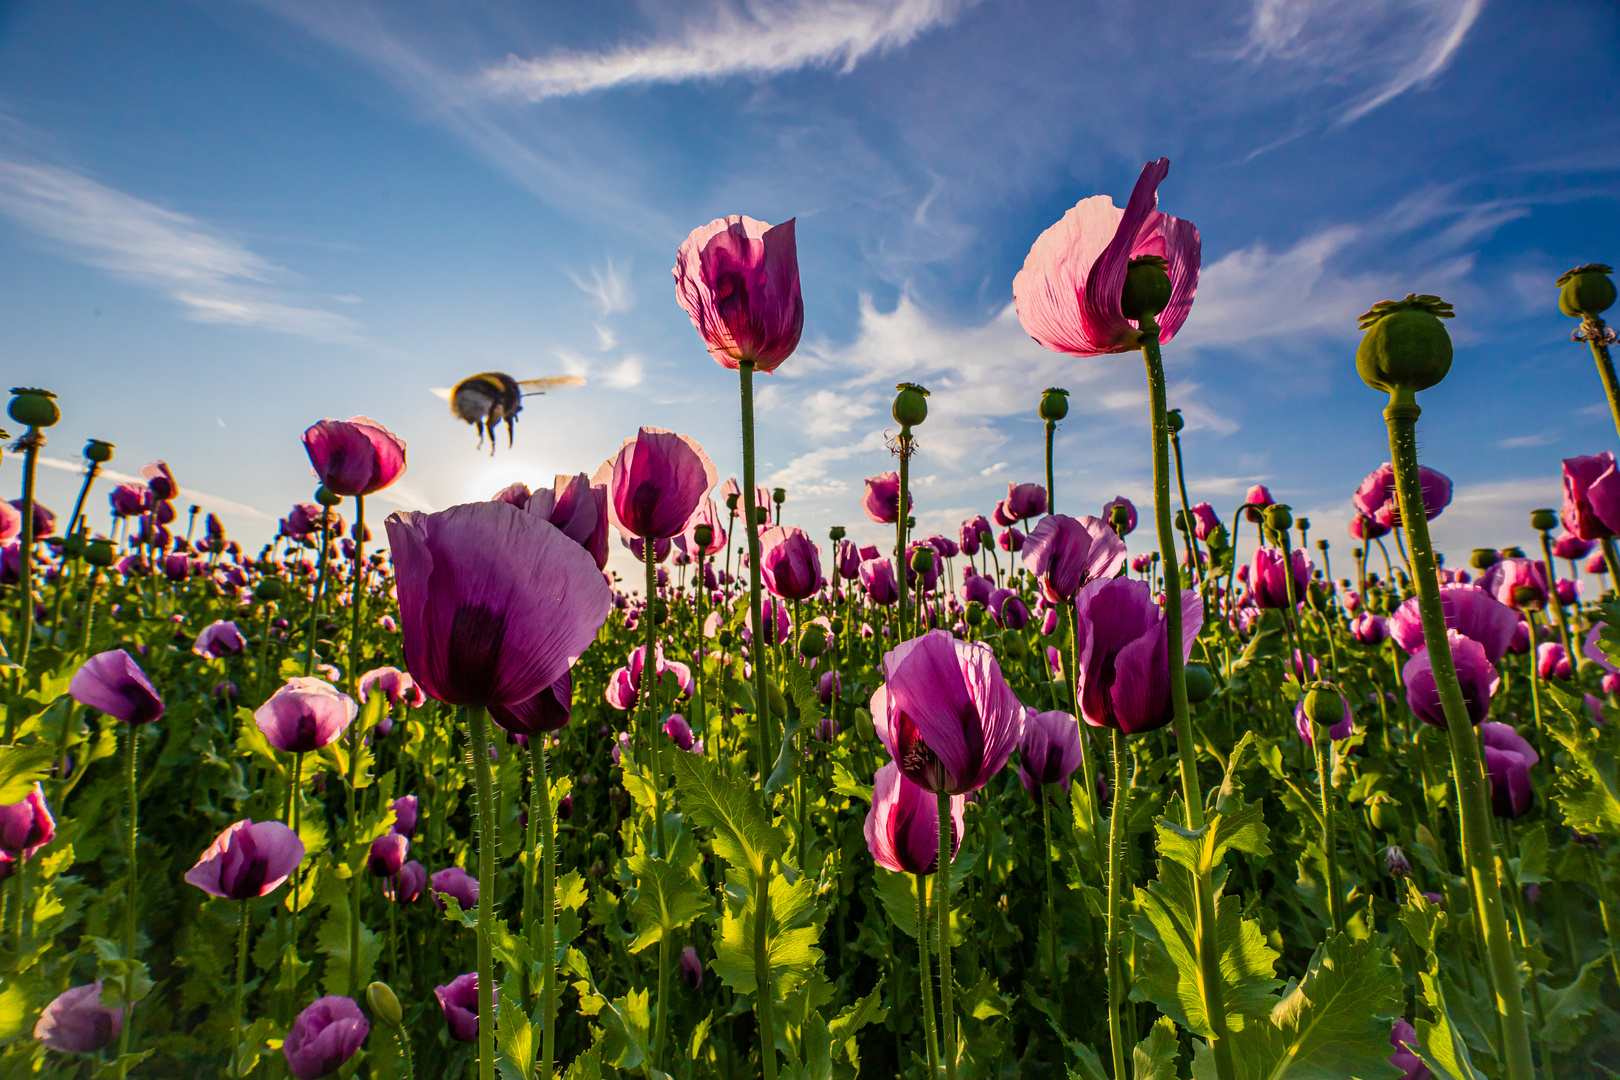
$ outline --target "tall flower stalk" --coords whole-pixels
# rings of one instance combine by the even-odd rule
[[[1617,290],[1609,275],[1613,273],[1612,267],[1600,264],[1587,264],[1565,272],[1556,282],[1560,290],[1559,307],[1569,317],[1582,319],[1582,324],[1572,335],[1572,340],[1587,342],[1593,355],[1618,433],[1620,433],[1620,379],[1617,379],[1609,348],[1617,339],[1615,331],[1606,325],[1601,315],[1617,300]]]
[[[34,534],[34,495],[38,455],[46,441],[42,428],[53,426],[60,420],[60,411],[51,392],[33,388],[14,388],[8,411],[11,418],[28,428],[19,441],[24,453],[19,560],[19,635],[17,663],[25,673],[28,665],[34,621],[34,602],[32,584],[32,549],[37,538]],[[13,712],[8,710],[5,738],[10,743],[14,731]]]
[[[1369,387],[1389,393],[1391,401],[1384,411],[1402,523],[1408,532],[1425,646],[1445,721],[1457,793],[1464,866],[1483,931],[1484,961],[1490,974],[1502,1036],[1503,1063],[1508,1080],[1532,1080],[1534,1074],[1528,1026],[1492,849],[1490,796],[1478,742],[1450,647],[1426,516],[1416,442],[1416,422],[1422,413],[1414,394],[1438,384],[1450,369],[1453,345],[1440,319],[1453,317],[1451,306],[1435,296],[1408,295],[1404,300],[1379,302],[1359,322],[1366,333],[1357,353],[1357,370]]]

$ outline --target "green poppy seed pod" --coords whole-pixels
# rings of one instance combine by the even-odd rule
[[[913,549],[910,556],[910,568],[917,573],[926,575],[934,569],[934,550],[931,546],[924,544]]]
[[[1470,558],[1470,565],[1477,570],[1484,570],[1495,564],[1500,559],[1495,549],[1485,548],[1474,548]]]
[[[284,593],[283,583],[278,578],[267,578],[262,580],[255,586],[254,595],[257,600],[268,602],[281,599]]]
[[[984,614],[984,606],[980,601],[974,600],[968,603],[965,613],[965,621],[970,626],[978,626],[983,622]]]
[[[857,734],[862,741],[870,743],[876,739],[875,729],[870,712],[863,708],[858,708],[855,712],[855,723]]]
[[[828,635],[824,628],[817,624],[809,624],[800,635],[798,643],[799,653],[808,658],[815,658],[820,656],[826,651],[828,644]]]
[[[1454,317],[1452,306],[1434,295],[1409,294],[1403,301],[1380,301],[1360,317],[1358,325],[1365,333],[1357,351],[1356,363],[1359,374],[1370,388],[1391,393],[1414,393],[1437,385],[1448,373],[1453,358],[1453,345],[1441,319]]]
[[[706,523],[700,523],[693,528],[693,538],[700,549],[706,550],[711,544],[713,540],[713,527]]]
[[[84,458],[102,465],[113,458],[114,444],[99,439],[90,439],[83,452]]]
[[[42,388],[12,388],[13,397],[7,410],[13,420],[30,428],[42,428],[55,425],[60,419],[60,411],[55,402],[55,394]]]
[[[1558,525],[1558,515],[1551,509],[1542,508],[1531,511],[1530,522],[1533,529],[1542,532],[1550,531]]]
[[[1300,530],[1308,531],[1311,527],[1309,519],[1303,517],[1296,520],[1295,524]]]
[[[930,393],[924,388],[914,383],[902,383],[897,385],[898,393],[892,406],[892,417],[904,428],[917,426],[925,421],[928,411],[927,399]]]
[[[844,630],[844,620],[840,617],[835,617],[830,619],[831,631],[835,637],[842,635]]]
[[[1600,264],[1586,264],[1566,272],[1558,280],[1560,309],[1565,315],[1575,318],[1594,318],[1609,308],[1617,298],[1616,287],[1608,275],[1614,273],[1611,266]]]
[[[736,512],[739,507],[739,493],[730,493],[725,498],[725,503],[729,511]]]
[[[1121,310],[1126,318],[1139,321],[1146,316],[1156,316],[1168,305],[1172,292],[1167,260],[1160,256],[1147,255],[1131,259],[1121,295]]]
[[[1522,585],[1512,587],[1511,594],[1514,605],[1520,608],[1529,607],[1539,611],[1543,605],[1543,598],[1541,592],[1533,586]]]
[[[786,493],[785,488],[777,487],[772,489],[772,498],[774,503],[779,506],[786,500]]]
[[[1371,821],[1375,828],[1385,832],[1397,832],[1401,825],[1401,817],[1399,813],[1400,802],[1387,794],[1378,793],[1369,797],[1366,801]]]
[[[1067,415],[1069,406],[1067,389],[1053,387],[1043,391],[1038,410],[1038,414],[1042,420],[1053,423],[1063,420]]]
[[[1184,680],[1187,699],[1190,704],[1196,704],[1207,700],[1215,693],[1216,687],[1212,675],[1204,665],[1191,663],[1184,667]]]
[[[1315,543],[1318,550],[1325,552],[1329,550],[1329,542],[1324,539],[1320,539]]]
[[[314,497],[316,502],[325,507],[336,507],[342,503],[343,497],[333,492],[324,485],[320,485],[316,490]]]
[[[1304,713],[1311,722],[1319,727],[1330,728],[1344,719],[1344,701],[1338,689],[1333,684],[1324,682],[1311,683],[1304,699]]]
[[[1124,505],[1115,505],[1110,512],[1108,525],[1118,535],[1122,535],[1130,529],[1130,512]],[[981,541],[988,540],[990,534],[981,534]]]
[[[844,539],[847,534],[844,526],[837,525],[830,528],[829,533],[829,539],[834,543]]]
[[[718,632],[716,639],[722,648],[729,649],[733,643],[734,637],[731,630],[727,629],[723,629]]]
[[[388,1026],[398,1028],[402,1023],[403,1016],[401,1006],[393,990],[386,983],[375,981],[367,987],[366,994],[368,1003],[373,1013]]]
[[[1526,557],[1524,550],[1520,547],[1516,545],[1502,549],[1500,554],[1503,559],[1515,558],[1521,559]]]
[[[116,552],[111,541],[106,539],[98,538],[90,541],[86,547],[84,554],[85,561],[94,567],[101,568],[111,567],[116,558]]]
[[[1264,513],[1264,523],[1266,528],[1274,533],[1285,534],[1293,526],[1293,520],[1290,507],[1286,504],[1277,503],[1266,507]]]
[[[1167,411],[1167,425],[1171,433],[1178,433],[1184,429],[1185,425],[1185,421],[1179,408]]]

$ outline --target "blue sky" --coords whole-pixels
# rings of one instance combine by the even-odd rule
[[[89,435],[115,441],[124,473],[157,456],[244,540],[260,541],[312,484],[297,436],[316,418],[368,413],[408,439],[411,471],[382,507],[435,508],[594,467],[641,423],[697,437],[726,476],[740,467],[735,378],[711,362],[675,300],[669,267],[688,230],[726,212],[797,222],[807,318],[800,352],[761,385],[761,475],[789,489],[788,518],[820,537],[835,522],[875,540],[857,505],[861,478],[893,466],[882,445],[895,381],[919,381],[934,391],[916,465],[920,526],[946,529],[1042,471],[1038,391],[1066,385],[1074,407],[1059,436],[1058,508],[1091,514],[1115,493],[1144,499],[1150,477],[1140,357],[1067,359],[1029,342],[1010,309],[1011,281],[1035,237],[1080,198],[1106,192],[1122,205],[1143,160],[1172,159],[1160,206],[1200,227],[1205,271],[1191,318],[1167,351],[1172,402],[1186,411],[1189,487],[1229,515],[1248,483],[1263,482],[1326,530],[1347,570],[1349,492],[1387,453],[1379,400],[1354,374],[1355,316],[1376,300],[1419,290],[1454,301],[1457,360],[1447,383],[1425,395],[1422,453],[1459,485],[1436,537],[1460,561],[1471,546],[1528,541],[1527,510],[1559,501],[1558,458],[1617,447],[1591,361],[1556,308],[1553,279],[1575,263],[1620,260],[1620,77],[1612,61],[1620,10],[1600,0],[1516,4],[1478,0],[1270,0],[1142,4],[998,0],[706,0],[632,4],[249,2],[142,5],[59,0],[0,4],[0,314],[8,379],[56,389],[65,415],[45,454],[71,462]],[[492,367],[521,378],[576,372],[588,386],[528,402],[513,450],[486,457],[428,389]],[[42,497],[64,510],[76,480],[69,470],[44,469]],[[7,454],[0,485],[15,491],[19,467]]]

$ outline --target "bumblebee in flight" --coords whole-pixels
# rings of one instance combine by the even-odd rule
[[[557,376],[519,381],[504,372],[484,372],[464,379],[452,388],[434,388],[433,393],[449,403],[452,415],[476,427],[479,433],[478,449],[481,449],[486,431],[490,441],[490,455],[494,455],[497,425],[504,420],[507,429],[509,449],[512,444],[514,422],[522,408],[522,398],[565,387],[584,385],[585,380],[577,376]]]

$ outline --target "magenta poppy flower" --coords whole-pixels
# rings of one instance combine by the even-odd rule
[[[1097,578],[1112,577],[1124,566],[1127,556],[1125,544],[1108,525],[1106,520],[1092,517],[1073,518],[1062,514],[1051,514],[1042,519],[1030,532],[1024,543],[1021,556],[1024,567],[1040,581],[1043,594],[1053,603],[1069,603],[1084,585]]]
[[[1545,565],[1541,561],[1524,558],[1507,558],[1500,560],[1482,572],[1477,585],[1502,603],[1516,610],[1541,610],[1547,603],[1549,592]]]
[[[677,300],[703,338],[708,351],[722,367],[736,371],[742,361],[751,361],[759,372],[771,373],[794,352],[802,332],[804,315],[797,258],[794,218],[775,226],[740,215],[730,215],[693,230],[679,248],[673,273],[677,288]]]
[[[1100,195],[1082,200],[1036,240],[1013,285],[1015,307],[1025,331],[1046,349],[1084,357],[1137,349],[1140,333],[1135,322],[1124,317],[1121,304],[1127,269],[1133,260],[1153,255],[1166,260],[1172,288],[1170,302],[1158,316],[1161,341],[1170,341],[1186,319],[1196,291],[1200,261],[1200,239],[1195,226],[1157,211],[1157,188],[1170,170],[1167,158],[1145,164],[1124,210],[1115,207],[1108,196]]]
[[[1552,550],[1555,557],[1567,560],[1572,562],[1586,557],[1592,552],[1596,545],[1594,541],[1581,538],[1570,532],[1564,532],[1554,539],[1552,546]]]
[[[404,863],[397,875],[383,883],[385,896],[392,902],[401,903],[413,903],[420,898],[422,892],[428,881],[428,874],[420,862],[413,860]]]
[[[25,862],[33,857],[38,850],[52,841],[56,834],[54,819],[50,812],[40,783],[36,782],[32,790],[21,801],[0,807],[0,849],[13,858]]]
[[[381,693],[389,706],[397,706],[403,703],[414,709],[425,703],[426,697],[409,673],[390,666],[385,666],[368,670],[360,678],[357,689],[358,701],[363,704],[368,702],[372,693]]]
[[[1012,513],[1005,499],[997,502],[992,512],[991,519],[996,526],[1003,528],[1013,526],[1019,519]]]
[[[594,480],[584,472],[570,476],[556,475],[552,490],[542,489],[531,494],[521,508],[553,525],[590,554],[600,571],[605,569],[609,553],[609,528],[607,487],[600,479]]]
[[[894,604],[898,598],[898,583],[891,559],[878,557],[865,560],[860,565],[858,572],[860,580],[871,602],[884,606]]]
[[[681,533],[716,481],[717,471],[704,451],[692,438],[657,428],[641,427],[635,437],[625,440],[619,451],[599,467],[591,482],[606,488],[609,519],[622,535],[665,540]]]
[[[453,1038],[460,1042],[477,1043],[479,1027],[478,972],[471,972],[459,976],[447,985],[435,987],[435,993]],[[493,995],[498,997],[498,985]]]
[[[803,529],[775,526],[765,530],[760,536],[761,558],[760,570],[766,588],[775,595],[786,600],[805,600],[814,595],[824,582],[821,569],[821,554],[819,546],[813,543]]]
[[[1115,728],[1129,735],[1154,730],[1169,723],[1172,717],[1169,677],[1167,621],[1147,582],[1125,578],[1095,580],[1083,588],[1075,600],[1079,650],[1077,678],[1082,716],[1093,726]],[[1196,591],[1182,591],[1182,654],[1185,661],[1202,624],[1202,605]]]
[[[1571,675],[1571,662],[1563,645],[1556,642],[1544,642],[1537,646],[1537,671],[1541,678],[1546,679],[1556,678],[1562,680],[1568,680]]]
[[[691,751],[695,744],[695,738],[690,725],[681,714],[676,713],[669,716],[662,726],[665,733],[682,751]]]
[[[866,478],[862,506],[869,519],[878,524],[894,524],[899,516],[899,476],[897,471],[890,471]],[[914,507],[913,492],[907,491],[906,510],[909,516]]]
[[[69,685],[69,694],[80,704],[112,716],[125,723],[144,724],[162,718],[165,706],[155,688],[129,653],[120,648],[92,656],[75,673]]]
[[[1357,488],[1352,497],[1352,503],[1359,517],[1369,518],[1380,525],[1392,528],[1401,528],[1400,516],[1393,468],[1389,463],[1385,463],[1368,475]],[[1437,471],[1420,465],[1419,472],[1426,519],[1434,520],[1451,502],[1453,485],[1449,478]]]
[[[939,850],[939,820],[937,796],[920,788],[905,776],[900,766],[892,761],[880,767],[874,777],[873,800],[864,824],[864,832],[870,854],[879,866],[896,873],[931,874],[937,869]],[[951,797],[953,860],[965,831],[965,794]]]
[[[460,505],[438,514],[395,513],[386,520],[395,565],[407,670],[429,696],[453,704],[484,706],[524,702],[556,682],[590,644],[612,608],[612,590],[589,554],[547,521],[500,501]]]
[[[166,462],[159,460],[144,465],[140,471],[142,476],[157,502],[171,502],[179,496],[179,489],[172,472]]]
[[[391,804],[395,817],[391,830],[408,838],[413,836],[418,823],[419,811],[418,797],[414,795],[405,795],[394,799]]]
[[[830,707],[834,699],[841,695],[842,689],[841,676],[837,671],[829,670],[821,674],[818,685],[818,694],[824,707]]]
[[[1043,485],[1032,483],[1017,484],[1009,481],[1008,492],[1005,504],[1015,520],[1022,520],[1045,514],[1047,509],[1047,494]]]
[[[1491,788],[1493,812],[1496,816],[1511,819],[1523,816],[1531,807],[1534,798],[1529,771],[1539,760],[1539,756],[1529,743],[1508,724],[1488,721],[1480,724],[1480,735],[1483,745],[1486,769]]]
[[[1132,558],[1130,564],[1132,571],[1136,573],[1145,575],[1153,568],[1155,561],[1155,556],[1150,554],[1142,554]],[[1240,581],[1247,581],[1248,566],[1238,566],[1237,574]]]
[[[510,733],[527,737],[561,729],[567,725],[571,717],[573,681],[571,671],[565,671],[554,683],[525,701],[511,704],[493,704],[488,707],[491,720]]]
[[[723,553],[726,549],[727,532],[714,499],[706,497],[694,512],[686,524],[681,539],[685,549],[694,557],[701,555],[708,557]],[[707,546],[699,545],[694,531],[701,525],[707,525],[711,532],[711,539]]]
[[[992,594],[996,588],[994,580],[987,576],[969,572],[964,574],[963,581],[959,591],[964,605],[975,601],[983,605],[988,605]]]
[[[166,555],[162,564],[164,573],[167,579],[172,582],[179,582],[184,581],[189,577],[192,565],[189,555],[177,552]]]
[[[304,445],[314,472],[329,491],[340,496],[366,496],[386,488],[402,477],[406,467],[406,447],[404,442],[379,423],[364,416],[355,416],[345,421],[323,419],[306,430],[303,436]]]
[[[1583,564],[1583,568],[1588,574],[1607,574],[1607,564],[1606,559],[1601,551],[1592,556]]]
[[[1133,503],[1123,496],[1118,496],[1103,505],[1099,515],[1100,519],[1105,525],[1112,526],[1113,512],[1116,507],[1122,508],[1125,515],[1125,526],[1120,536],[1127,535],[1134,531],[1138,524],[1138,513]]]
[[[645,660],[645,646],[638,646],[630,652],[627,666],[616,669],[609,678],[605,694],[607,702],[614,708],[629,711],[638,704]],[[690,695],[693,682],[690,668],[681,662],[665,660],[661,644],[655,649],[655,669],[659,679],[667,674],[673,674],[678,684],[680,696],[685,697]]]
[[[56,514],[36,500],[33,504],[32,523],[32,535],[36,540],[52,535],[55,529],[56,519]],[[19,515],[18,532],[20,536],[20,516],[25,500],[19,499],[11,500],[10,505]]]
[[[947,630],[935,630],[901,643],[884,656],[884,683],[871,698],[871,710],[877,733],[908,779],[928,791],[956,795],[979,789],[1002,767],[1021,737],[1026,713],[1001,674],[992,650],[985,643],[957,641]]]
[[[1447,638],[1471,723],[1478,725],[1488,714],[1490,701],[1500,683],[1500,677],[1480,644],[1454,630],[1447,629]],[[1407,703],[1413,714],[1426,723],[1442,728],[1447,727],[1427,648],[1415,653],[1402,668],[1402,677],[1406,687]]]
[[[859,548],[850,540],[838,540],[834,549],[835,571],[839,578],[846,580],[853,580],[858,577],[861,558]]]
[[[228,826],[213,842],[184,877],[187,882],[214,896],[240,900],[267,895],[287,879],[304,858],[305,848],[298,836],[286,825],[277,821],[254,822],[249,818]]]
[[[62,1053],[81,1054],[95,1053],[112,1044],[121,1035],[124,1019],[123,1008],[110,1009],[101,1004],[102,983],[98,981],[69,989],[56,997],[46,1006],[34,1028],[33,1037],[49,1049]]]
[[[20,511],[8,502],[0,502],[0,544],[11,545],[15,542],[19,542],[21,532],[22,520]]]
[[[1371,646],[1379,645],[1389,634],[1389,623],[1384,617],[1368,613],[1364,613],[1355,617],[1350,624],[1351,635],[1361,644]],[[1421,626],[1419,626],[1419,636],[1421,640]]]
[[[442,897],[454,897],[463,911],[469,911],[476,907],[479,897],[480,886],[477,878],[470,875],[458,866],[453,866],[430,875],[430,891],[436,907],[441,911],[445,910],[446,905]]]
[[[925,542],[934,548],[940,559],[948,559],[955,558],[960,552],[959,546],[955,542],[940,534],[935,534],[928,537]]]
[[[1349,533],[1352,538],[1359,541],[1368,542],[1389,534],[1392,530],[1389,526],[1382,524],[1370,517],[1358,515],[1350,520],[1349,527]]]
[[[1263,485],[1253,485],[1247,491],[1245,497],[1245,518],[1252,523],[1260,523],[1263,519],[1263,508],[1274,504],[1275,500],[1267,487]]]
[[[979,554],[982,534],[992,533],[990,523],[982,514],[962,522],[959,531],[959,545],[962,553],[970,557]]]
[[[400,872],[409,848],[409,839],[399,832],[391,830],[373,840],[368,854],[367,867],[371,874],[378,877],[391,877]]]
[[[694,947],[686,946],[682,952],[679,968],[679,976],[689,989],[695,991],[700,990],[703,982],[703,966]]]
[[[238,655],[246,649],[247,642],[238,625],[234,621],[217,620],[204,628],[193,644],[192,650],[196,655],[209,658],[221,658]]]
[[[1394,1023],[1389,1043],[1397,1049],[1388,1059],[1390,1064],[1404,1072],[1400,1080],[1433,1080],[1433,1074],[1412,1049],[1418,1042],[1413,1026],[1403,1019],[1397,1019]],[[1433,902],[1439,902],[1437,894],[1424,893],[1425,897],[1431,897]]]
[[[1620,529],[1620,475],[1613,452],[1605,451],[1597,455],[1572,457],[1563,461],[1564,499],[1561,514],[1562,522],[1566,531],[1583,540],[1599,540],[1615,536]]]
[[[1017,553],[1021,551],[1025,540],[1025,535],[1015,527],[1008,527],[997,536],[997,544],[1004,551],[1011,553]]]
[[[354,1001],[347,997],[330,995],[318,999],[299,1013],[283,1044],[283,1051],[289,1070],[297,1080],[316,1080],[338,1071],[361,1046],[369,1033],[369,1022]]]
[[[1261,608],[1286,609],[1290,607],[1287,581],[1285,577],[1283,553],[1277,548],[1261,547],[1256,549],[1251,563],[1250,584],[1254,602]],[[1295,584],[1294,593],[1296,602],[1304,600],[1313,569],[1313,563],[1302,549],[1294,549],[1291,553],[1292,572]]]
[[[1484,590],[1469,584],[1442,585],[1440,593],[1442,611],[1448,627],[1479,643],[1491,663],[1499,662],[1509,649],[1516,629],[1521,623],[1517,613]],[[1410,655],[1426,647],[1418,601],[1415,597],[1404,602],[1388,620],[1388,630],[1399,646]]]
[[[278,749],[292,753],[305,753],[320,749],[333,741],[349,727],[358,714],[358,705],[354,700],[324,680],[313,677],[292,677],[254,712],[255,722],[269,743]]]
[[[1067,792],[1071,775],[1080,765],[1082,760],[1081,736],[1075,716],[1063,711],[1036,712],[1032,709],[1027,713],[1021,744],[1020,780],[1027,792],[1038,797],[1040,786],[1047,784],[1060,784]]]
[[[639,537],[626,538],[621,536],[621,543],[632,552],[633,557],[638,564],[644,564],[646,555],[646,541]],[[673,543],[671,539],[653,540],[653,560],[655,564],[663,563],[669,556],[673,549]]]
[[[1059,626],[1059,617],[1057,608],[1048,608],[1043,615],[1040,632],[1044,636],[1049,636],[1056,632]]]
[[[1222,522],[1211,504],[1204,502],[1193,505],[1191,509],[1195,537],[1200,540],[1207,540],[1217,532],[1222,526]]]
[[[146,484],[135,482],[126,482],[116,486],[109,495],[109,500],[113,514],[120,517],[132,517],[144,514],[151,510],[157,501],[151,489]]]

